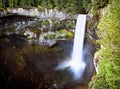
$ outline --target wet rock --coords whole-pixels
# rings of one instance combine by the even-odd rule
[[[99,63],[102,58],[100,49],[99,51],[95,52],[94,57],[94,64],[96,72],[97,74],[99,70],[98,71],[99,67]]]
[[[45,40],[39,40],[39,45],[42,46],[47,46],[51,47],[57,43],[57,41],[55,40],[49,40],[51,39],[47,40],[43,39]]]
[[[37,8],[33,8],[28,10],[21,8],[14,8],[16,9],[11,8],[13,9],[9,8],[8,7],[7,12],[14,14],[16,14],[28,16],[39,16],[39,13]]]
[[[35,33],[30,31],[31,30],[26,30],[24,33],[24,35],[28,37],[29,38],[36,38],[36,34]]]

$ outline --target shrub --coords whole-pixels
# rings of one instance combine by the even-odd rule
[[[44,11],[46,9],[42,6],[38,6],[38,10],[40,11]]]
[[[50,24],[48,20],[43,20],[42,23],[42,25],[49,25]]]

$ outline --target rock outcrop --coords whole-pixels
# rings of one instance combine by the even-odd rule
[[[8,12],[9,14],[10,15],[15,14],[22,15],[26,16],[37,17],[41,19],[52,19],[53,17],[59,20],[70,19],[76,19],[77,17],[77,15],[72,15],[72,16],[69,14],[65,12],[67,11],[59,11],[55,8],[56,9],[49,9],[45,8],[43,11],[39,11],[38,8],[32,8],[27,10],[22,8],[8,8],[5,10],[0,12],[0,16],[3,17],[1,16],[6,16]]]

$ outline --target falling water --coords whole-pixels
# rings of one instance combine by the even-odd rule
[[[75,32],[74,43],[73,49],[72,60],[70,62],[70,67],[73,73],[75,78],[79,78],[83,73],[85,68],[85,63],[84,63],[82,54],[83,52],[82,53],[83,49],[83,45],[84,39],[85,29],[86,19],[86,15],[78,15],[76,26]]]
[[[78,15],[76,26],[75,32],[74,43],[73,50],[72,59],[68,61],[66,61],[60,64],[57,68],[58,69],[63,69],[67,67],[71,67],[70,68],[74,76],[74,79],[77,79],[81,77],[84,71],[86,65],[83,59],[82,55],[84,38],[85,30],[86,19],[86,15]]]

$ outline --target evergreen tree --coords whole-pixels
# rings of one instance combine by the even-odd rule
[[[41,6],[45,8],[49,7],[48,6],[48,0],[42,0],[41,2]]]
[[[42,1],[45,1],[43,0],[33,0],[33,5],[35,6],[39,6],[40,5],[41,7],[42,3],[41,5]]]
[[[83,0],[83,7],[86,8],[91,1],[92,0]]]
[[[76,12],[76,0],[66,0],[65,4],[66,2],[65,7],[67,12],[73,13],[73,11]]]
[[[8,3],[9,7],[13,8],[14,2],[14,0],[8,0]]]
[[[83,13],[84,12],[83,5],[83,1],[81,0],[76,0],[76,7],[77,13]]]
[[[18,6],[18,0],[14,0],[13,2],[13,6],[16,7]]]
[[[52,9],[53,7],[54,9],[54,4],[53,0],[48,0],[48,4],[47,2],[48,6],[48,8]]]
[[[26,0],[26,5],[29,6],[31,5],[32,1],[33,0]]]
[[[3,8],[3,0],[0,0],[0,8]]]
[[[56,7],[58,10],[66,10],[67,12],[74,13],[82,13],[84,11],[83,8],[84,10],[83,5],[83,1],[81,0],[4,0],[9,2],[7,2],[8,4],[9,5],[2,3],[2,0],[1,0],[0,7],[3,7],[7,5],[8,6],[13,8],[14,7],[20,7],[29,8],[30,6],[34,6],[38,7],[38,6],[43,9],[44,8],[52,9]]]
[[[65,9],[65,7],[64,0],[55,0],[54,2],[57,9],[60,10]]]
[[[26,0],[20,0],[19,3],[20,6],[25,7],[26,5]]]
[[[84,7],[86,11],[90,9],[90,7],[89,7],[91,3],[91,0],[83,0],[83,9]]]

